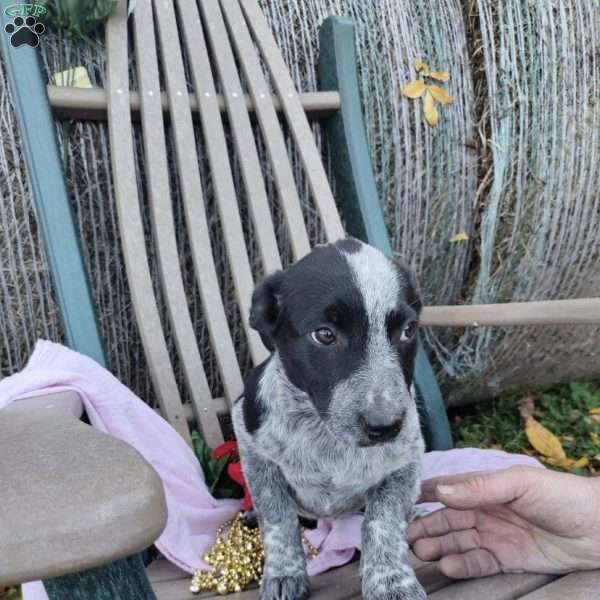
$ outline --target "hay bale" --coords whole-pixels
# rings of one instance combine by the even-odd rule
[[[599,235],[600,171],[597,167],[600,151],[600,5],[594,0],[558,2],[551,0],[472,0],[468,3],[437,0],[429,3],[346,0],[266,2],[262,5],[272,22],[295,79],[312,89],[315,85],[316,31],[321,20],[330,13],[348,15],[356,21],[361,91],[374,167],[394,247],[417,269],[426,302],[441,304],[455,302],[480,303],[551,299],[597,295],[600,290]],[[597,327],[559,327],[544,328],[482,329],[464,331],[431,330],[424,333],[449,403],[456,404],[509,390],[548,386],[555,382],[597,376]],[[424,126],[417,106],[400,96],[399,89],[415,76],[410,62],[414,55],[451,72],[450,90],[456,101],[435,130]],[[451,245],[449,238],[460,230],[470,234],[470,253],[466,244]]]
[[[482,154],[478,233],[467,296],[472,303],[502,302],[584,297],[600,295],[600,88],[600,5],[594,0],[557,2],[550,0],[508,0],[501,2],[474,0],[470,6],[470,30],[478,96],[477,101]],[[492,396],[502,391],[546,387],[556,382],[598,377],[598,326],[467,330],[453,346],[452,353],[436,354],[446,375],[449,404],[461,403],[470,399]]]

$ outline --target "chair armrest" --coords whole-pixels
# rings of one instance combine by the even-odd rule
[[[13,410],[4,409],[0,414],[0,586],[47,578],[81,571],[131,555],[147,547],[160,535],[166,523],[167,511],[162,483],[156,473],[134,448],[119,440],[87,426],[74,417],[53,411]]]

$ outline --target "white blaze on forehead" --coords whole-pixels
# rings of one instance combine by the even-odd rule
[[[371,246],[361,243],[361,249],[357,252],[341,252],[349,265],[363,299],[368,317],[370,322],[383,324],[387,314],[397,306],[400,289],[400,284],[398,272],[388,258],[378,250]]]

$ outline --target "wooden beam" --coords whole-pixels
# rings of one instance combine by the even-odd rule
[[[104,88],[81,88],[47,85],[47,91],[50,104],[56,117],[60,119],[100,120],[104,122],[107,118],[107,96]],[[335,113],[340,108],[340,98],[338,92],[317,92],[299,94],[302,106],[310,119],[324,119]],[[139,121],[140,107],[140,94],[136,91],[130,91],[130,103],[133,120]],[[195,115],[199,112],[196,94],[189,94],[190,108]],[[161,101],[163,113],[168,113],[168,100],[166,92],[161,92]],[[274,95],[273,100],[275,108],[279,113],[282,109],[281,103],[278,97]],[[250,96],[244,95],[249,111],[254,111],[254,106]],[[224,98],[219,94],[218,101],[221,112],[226,112]]]
[[[467,327],[490,326],[541,325],[572,324],[600,324],[600,298],[577,299],[528,302],[515,302],[500,304],[453,306],[433,306],[424,308],[421,320],[421,325],[430,326],[454,326]]]
[[[15,48],[4,33],[4,28],[9,19],[3,10],[11,3],[7,0],[0,0],[0,53],[8,78],[12,99],[20,130],[21,147],[28,169],[31,196],[36,206],[37,219],[41,230],[52,276],[54,296],[60,309],[67,344],[76,351],[88,355],[102,365],[106,364],[105,352],[96,316],[94,302],[80,246],[80,238],[71,209],[70,196],[65,183],[61,154],[58,147],[53,117],[48,105],[38,52],[26,44]]]

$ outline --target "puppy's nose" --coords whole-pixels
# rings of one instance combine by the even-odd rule
[[[382,442],[390,440],[396,437],[400,431],[402,424],[402,419],[390,419],[390,418],[377,415],[362,415],[361,419],[363,427],[367,435],[372,442]]]

